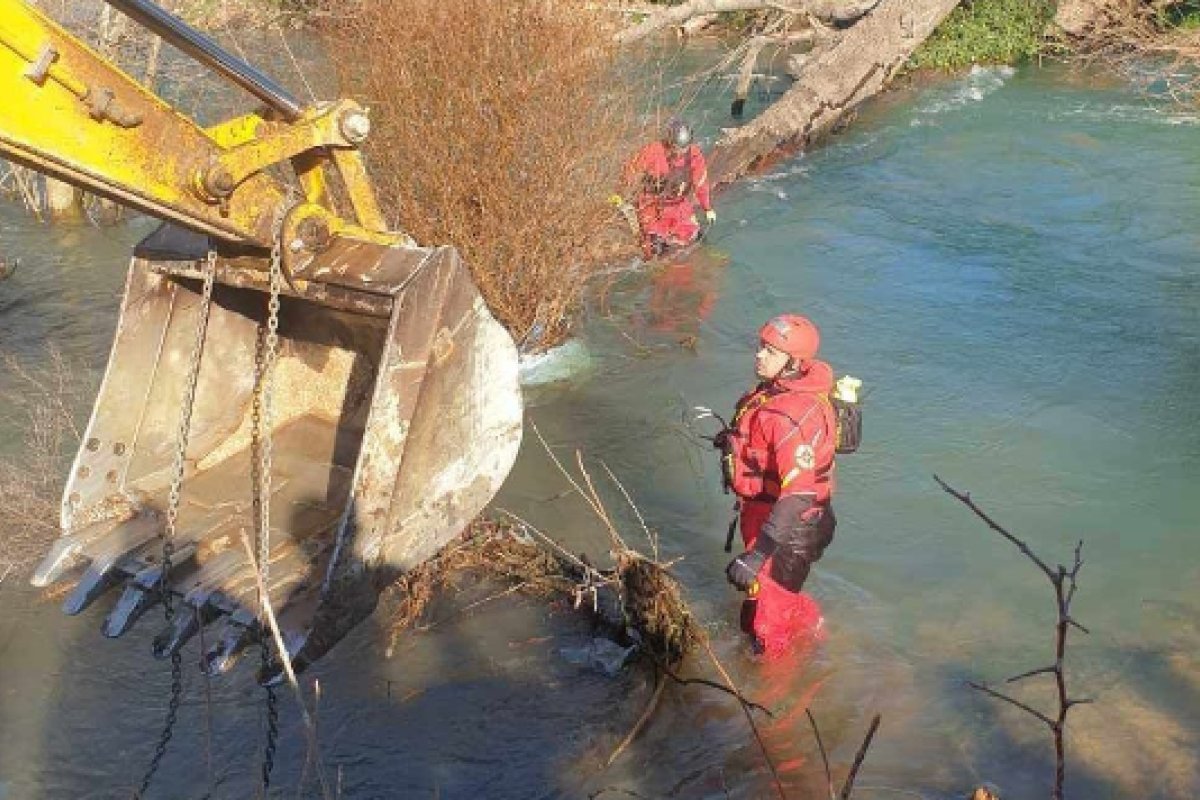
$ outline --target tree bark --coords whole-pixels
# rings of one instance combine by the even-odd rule
[[[822,21],[843,24],[859,18],[869,12],[879,0],[690,0],[679,5],[667,7],[644,20],[617,33],[614,38],[618,44],[629,44],[640,40],[664,28],[681,25],[696,16],[728,12],[773,9],[780,11],[811,15]]]
[[[807,62],[800,80],[760,116],[741,128],[727,129],[715,145],[709,161],[710,180],[716,184],[732,182],[781,149],[802,148],[829,131],[850,111],[883,88],[914,51],[958,4],[958,0],[881,0],[873,10],[842,34],[836,42],[814,54]]]

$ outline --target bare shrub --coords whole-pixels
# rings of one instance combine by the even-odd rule
[[[1090,14],[1090,18],[1067,38],[1075,59],[1083,63],[1113,68],[1143,87],[1166,92],[1176,103],[1195,104],[1200,95],[1200,12],[1191,0],[1152,2],[1145,0],[1108,0],[1104,2],[1084,3],[1082,14]]]
[[[76,423],[76,413],[85,394],[76,372],[57,350],[50,349],[35,367],[7,355],[0,358],[3,367],[15,380],[15,388],[0,394],[0,404],[5,408],[5,418],[21,425],[23,436],[20,453],[0,459],[0,574],[12,569],[24,572],[44,553],[48,545],[59,533],[59,503],[65,470],[80,441],[80,431]]]
[[[615,213],[605,198],[617,186],[623,162],[630,156],[638,132],[630,76],[639,74],[611,40],[617,19],[581,0],[410,0],[401,6],[382,0],[360,0],[330,11],[322,35],[345,94],[357,97],[372,109],[371,170],[390,223],[424,243],[452,243],[463,253],[491,309],[519,341],[545,347],[562,340],[570,326],[570,312],[590,274],[597,270],[613,233]]]

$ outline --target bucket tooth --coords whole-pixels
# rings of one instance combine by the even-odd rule
[[[109,638],[116,638],[126,633],[144,612],[160,600],[158,592],[151,589],[146,589],[132,581],[127,583],[121,596],[103,624],[102,629],[103,635]]]
[[[165,659],[175,654],[193,637],[199,632],[202,626],[208,624],[215,617],[215,613],[205,607],[198,609],[182,603],[172,623],[155,637],[152,647],[154,658]]]
[[[87,560],[88,550],[93,543],[115,529],[119,523],[110,520],[97,523],[75,533],[66,535],[55,541],[49,552],[34,571],[31,582],[35,587],[45,587],[54,583]]]
[[[116,585],[126,576],[117,566],[117,561],[113,560],[99,560],[92,563],[85,572],[63,604],[62,609],[65,614],[74,616],[82,612],[103,594]]]
[[[93,539],[86,549],[93,560],[63,605],[63,612],[69,615],[77,615],[87,608],[100,596],[121,581],[126,573],[120,566],[134,563],[139,550],[156,537],[153,526],[122,524]],[[195,551],[191,548],[188,554]],[[187,560],[181,557],[179,561]]]
[[[150,513],[144,513],[125,521],[103,520],[84,527],[55,541],[47,555],[37,567],[31,579],[33,586],[44,587],[57,581],[88,558],[97,559],[104,553],[119,555],[114,549],[123,553],[136,549],[157,535],[159,526],[157,515]]]
[[[146,610],[161,601],[162,563],[153,563],[141,569],[128,581],[122,594],[102,626],[102,634],[109,638],[116,638],[127,632]],[[174,555],[172,572],[176,572],[185,564],[194,569],[192,559],[197,547],[193,544],[187,544],[177,550]]]
[[[200,667],[205,674],[215,677],[226,673],[234,667],[246,647],[254,641],[255,636],[252,628],[231,620],[227,621],[216,642],[203,654]]]

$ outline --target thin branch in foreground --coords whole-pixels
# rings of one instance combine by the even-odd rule
[[[805,712],[815,737],[822,760],[830,797],[831,800],[836,800],[836,792],[834,786],[830,767],[827,755],[816,720],[810,709],[806,707]]]
[[[310,746],[317,748],[317,730],[294,671],[263,579],[254,548],[244,530],[240,538],[253,572],[262,602],[262,612],[267,622],[287,681],[295,696],[300,708],[303,724]],[[318,751],[316,762],[316,772],[321,786],[323,799],[331,796],[322,761]]]
[[[666,685],[656,669],[655,674],[655,687],[646,707],[635,724],[613,752],[608,759],[605,766],[611,766],[616,759],[620,756],[646,725],[657,708]]]
[[[743,700],[741,706],[764,759],[773,777],[774,785],[781,800],[786,800],[786,793],[777,769],[770,755],[765,743],[749,709],[747,702]],[[743,696],[731,677],[719,660],[714,652],[708,639],[704,636],[703,644],[712,662],[724,679],[730,690],[741,700]]]
[[[1056,668],[1053,664],[1052,666],[1034,669],[1006,679],[1005,683],[1012,683],[1041,674],[1053,674]]]
[[[699,678],[682,678],[668,668],[660,664],[659,669],[674,682],[680,685],[701,685],[716,689],[731,695],[745,708],[763,713],[769,717],[774,718],[774,713],[762,705],[747,698],[734,686],[726,686],[707,679]]]
[[[978,690],[1007,703],[1011,704],[1020,709],[1032,715],[1043,722],[1053,730],[1055,722],[1044,714],[1022,702],[979,683],[968,681],[967,685],[974,689]]]
[[[990,528],[1014,544],[1040,568],[1051,580],[1055,580],[1054,573],[1025,543],[1014,536],[996,522],[975,504],[968,493],[959,492],[941,480],[938,476],[934,475],[934,480],[949,494],[954,497],[966,506]]]
[[[612,482],[616,485],[637,518],[650,545],[653,560],[659,561],[659,550],[657,537],[652,532],[641,513],[623,484],[603,460],[599,461]]]
[[[1077,589],[1077,577],[1082,567],[1082,540],[1078,541],[1074,549],[1074,560],[1070,570],[1059,563],[1054,571],[1028,547],[1026,543],[1012,534],[989,516],[971,500],[970,494],[955,490],[934,474],[934,479],[945,491],[967,507],[990,528],[1012,543],[1036,565],[1049,579],[1055,591],[1057,615],[1055,646],[1055,661],[1052,666],[1035,669],[1009,679],[1010,683],[1038,674],[1052,674],[1055,680],[1059,712],[1054,718],[1004,694],[977,683],[967,682],[971,687],[1025,711],[1047,725],[1052,732],[1056,759],[1055,779],[1052,794],[1053,800],[1062,800],[1065,780],[1065,727],[1067,714],[1072,706],[1092,701],[1084,699],[1076,700],[1068,697],[1064,664],[1068,629],[1073,627],[1085,633],[1089,632],[1070,616],[1070,606]]]
[[[848,800],[851,796],[855,779],[860,768],[865,759],[868,749],[881,721],[881,715],[877,713],[873,718],[871,724],[855,758],[853,764],[840,793],[840,800]]]

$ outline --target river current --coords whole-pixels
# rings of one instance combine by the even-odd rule
[[[994,682],[1053,662],[1054,593],[1029,559],[939,488],[934,474],[961,490],[1050,564],[1071,564],[1079,540],[1084,560],[1072,614],[1091,633],[1071,632],[1067,658],[1070,694],[1095,701],[1072,709],[1068,732],[1068,797],[1190,799],[1200,792],[1200,292],[1197,174],[1199,117],[1116,86],[1097,87],[1055,70],[995,68],[889,94],[826,146],[722,192],[709,243],[685,263],[623,275],[587,312],[577,344],[559,359],[563,379],[529,388],[529,419],[557,454],[582,452],[632,546],[651,548],[604,466],[622,481],[680,579],[720,658],[748,695],[776,711],[758,724],[791,798],[826,796],[824,769],[804,709],[814,714],[839,785],[874,714],[883,715],[853,796],[960,798],[982,780],[999,784],[1006,798],[1048,797],[1054,761],[1049,732],[1031,716],[970,689],[966,681]],[[641,671],[608,678],[569,658],[591,635],[567,610],[513,596],[458,614],[473,589],[435,604],[433,628],[404,635],[388,658],[386,623],[376,614],[305,676],[321,681],[320,748],[328,783],[347,798],[774,797],[770,775],[738,706],[712,688],[670,686],[648,727],[610,768],[604,762],[640,714],[652,688]],[[755,331],[768,316],[788,310],[807,314],[822,328],[824,357],[868,386],[863,449],[839,460],[838,535],[808,584],[825,611],[829,637],[816,651],[768,666],[753,661],[736,631],[737,598],[722,577],[730,500],[721,490],[714,456],[684,422],[695,404],[727,411],[751,379]],[[0,799],[127,797],[154,749],[170,686],[167,666],[150,658],[151,623],[113,643],[98,633],[108,602],[72,619],[12,574],[0,586]],[[0,252],[23,263],[0,288],[0,350],[29,363],[56,346],[90,388],[103,370],[130,245],[151,227],[140,219],[120,229],[39,225],[11,206],[0,207]],[[209,686],[189,667],[178,729],[150,797],[253,797],[262,742],[263,704],[249,665]],[[571,547],[603,558],[607,536],[554,468],[537,437],[529,434],[517,468],[493,506],[516,513]],[[318,796],[294,701],[285,697],[272,797]],[[19,461],[22,419],[8,408],[0,419],[0,454]],[[1004,689],[1053,712],[1046,677]],[[692,109],[711,143],[727,96]],[[704,654],[689,671],[716,679]],[[21,390],[21,381],[6,371],[0,391]]]

